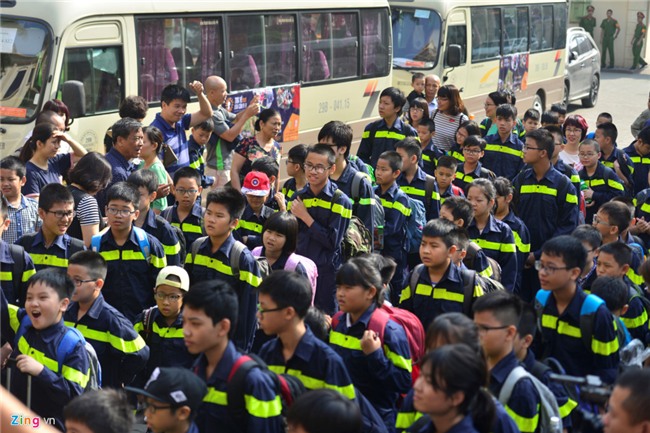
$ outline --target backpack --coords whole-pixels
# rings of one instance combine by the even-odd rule
[[[385,211],[381,202],[381,199],[373,192],[374,205],[373,206],[373,227],[367,227],[372,233],[374,242],[373,247],[374,251],[383,251],[384,243],[383,231],[385,226]],[[354,175],[351,185],[351,197],[354,203],[353,208],[353,214],[355,214],[360,200],[360,190],[363,179],[368,177],[364,173],[357,171]]]
[[[373,242],[371,234],[360,219],[356,216],[352,215],[347,229],[345,233],[341,244],[344,261],[363,254],[372,252]],[[333,196],[332,202],[338,201],[343,193],[337,189]]]
[[[466,251],[466,256],[463,262],[469,269],[474,269],[474,262],[477,255],[479,251],[482,251],[482,249],[479,245],[472,241],[471,240]],[[492,271],[492,275],[490,277],[492,280],[500,282],[501,280],[501,267],[499,263],[494,259],[486,255],[485,256],[488,262]]]
[[[407,195],[407,199],[408,207],[411,211],[407,217],[405,231],[406,229],[406,237],[404,245],[404,250],[409,254],[414,254],[419,252],[420,245],[422,241],[422,231],[426,222],[426,211],[424,205],[421,201],[412,198]]]
[[[555,417],[561,419],[557,402],[555,397],[548,387],[547,387],[533,375],[525,370],[523,366],[517,366],[510,372],[503,385],[499,394],[498,399],[505,407],[510,399],[513,390],[515,386],[521,379],[528,378],[533,384],[541,400],[539,411],[539,418],[538,431],[543,432],[552,432],[551,422],[551,418]]]
[[[157,307],[155,306],[144,310],[143,315],[144,340],[147,345],[149,345],[150,338],[153,331],[153,322],[152,318],[154,311]]]
[[[61,375],[65,360],[72,352],[81,340],[87,353],[90,368],[89,375],[89,380],[84,390],[84,392],[101,388],[101,367],[95,350],[91,344],[87,342],[79,330],[72,327],[67,327],[66,332],[57,347],[56,354],[56,358],[58,366],[57,374]],[[21,319],[19,328],[15,335],[15,347],[18,347],[18,341],[25,335],[28,327],[32,325],[31,320],[26,313]]]
[[[144,230],[138,227],[134,226],[132,228],[137,238],[141,253],[142,253],[148,264],[151,260],[151,249],[147,234]],[[111,228],[107,226],[107,228],[92,237],[91,242],[91,249],[96,252],[100,252],[101,246],[101,239],[104,234]]]
[[[312,306],[317,286],[318,269],[315,263],[310,259],[304,256],[293,253],[288,257],[283,270],[291,271],[295,271],[298,264],[300,264],[304,267],[312,289]],[[252,250],[253,256],[260,257],[262,249],[262,247],[257,247]]]
[[[543,382],[548,371],[549,372],[559,375],[567,375],[566,371],[559,361],[553,357],[548,357],[542,360],[536,360],[532,368],[529,372],[540,381]],[[569,385],[563,382],[557,382],[557,384],[563,387],[567,396],[574,401],[579,401],[580,390],[578,385]]]
[[[230,259],[230,265],[233,275],[236,279],[239,279],[240,267],[239,268],[240,257],[244,250],[247,249],[246,245],[239,241],[235,241],[232,247],[229,259]],[[262,280],[269,276],[272,271],[270,265],[265,257],[257,257],[253,256],[256,260],[261,277]],[[191,246],[191,252],[193,259],[197,254],[199,249],[203,242],[209,238],[208,235],[197,239]]]
[[[178,240],[180,248],[179,254],[181,263],[184,263],[186,255],[187,248],[185,236],[180,228],[172,225],[168,220],[159,215],[155,216],[157,224],[162,225],[168,225],[175,234]],[[169,214],[171,220],[171,211]]]

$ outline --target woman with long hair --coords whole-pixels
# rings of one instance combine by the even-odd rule
[[[456,140],[456,133],[461,124],[469,119],[466,113],[467,111],[461,98],[459,89],[455,86],[450,84],[442,86],[439,90],[437,96],[438,104],[438,108],[432,115],[435,125],[436,134],[433,138],[434,145],[445,152],[449,151]]]

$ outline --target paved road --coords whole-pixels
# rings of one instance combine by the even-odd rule
[[[613,117],[613,121],[617,127],[619,133],[618,146],[626,147],[633,139],[630,129],[630,125],[643,110],[647,108],[648,95],[650,91],[650,68],[646,68],[640,72],[622,71],[617,70],[611,71],[603,70],[599,98],[595,107],[588,109],[582,108],[581,104],[571,104],[568,108],[568,112],[582,115],[587,121],[590,127],[590,131],[595,129],[595,122],[598,114],[602,112],[609,112]]]

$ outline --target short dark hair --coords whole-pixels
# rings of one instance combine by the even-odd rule
[[[458,165],[458,161],[453,157],[446,155],[444,155],[439,158],[437,163],[436,168],[440,167],[445,168],[447,168],[451,170],[456,171]]]
[[[310,433],[328,433],[332,432],[343,433],[360,433],[362,424],[362,418],[359,406],[338,392],[330,389],[317,389],[306,393],[299,397],[290,407],[287,414],[287,423],[291,426],[299,426]]]
[[[587,254],[581,242],[577,239],[568,235],[560,235],[545,242],[542,247],[542,253],[555,257],[561,258],[563,262],[568,269],[578,268],[582,270],[585,266],[587,257]]]
[[[137,131],[143,128],[143,125],[139,121],[129,117],[125,117],[120,119],[114,123],[111,129],[112,133],[113,143],[116,144],[119,137],[123,138],[125,139],[129,137],[132,132]]]
[[[639,133],[637,137],[637,139],[639,139],[644,143],[650,144],[650,126],[645,126]]]
[[[251,164],[251,170],[259,172],[266,174],[269,178],[273,177],[277,177],[279,173],[279,165],[276,159],[268,155],[265,155],[255,159]]]
[[[318,142],[327,138],[331,138],[336,147],[346,147],[345,157],[349,156],[350,149],[352,145],[353,135],[353,131],[351,127],[343,122],[335,120],[325,123],[318,133]]]
[[[552,112],[558,113],[558,114],[562,115],[566,115],[567,113],[567,109],[565,105],[561,103],[556,103],[551,105],[550,110]]]
[[[198,283],[191,286],[188,292],[183,296],[183,304],[193,309],[203,310],[207,316],[211,318],[213,325],[215,325],[224,319],[229,319],[231,323],[231,328],[229,337],[232,337],[238,321],[239,304],[237,295],[232,287],[226,282],[219,280],[207,280]]]
[[[331,147],[325,144],[316,144],[308,147],[306,159],[310,153],[314,153],[322,156],[326,156],[328,160],[328,164],[333,165],[336,161],[336,156],[334,152]]]
[[[364,254],[361,256],[368,258],[379,271],[381,276],[382,282],[386,287],[389,284],[396,270],[397,265],[394,259],[388,256],[383,256],[377,253],[370,253],[368,254]]]
[[[304,318],[305,325],[309,327],[313,334],[320,340],[326,343],[329,343],[329,337],[330,327],[325,313],[317,308],[313,306],[309,308],[307,313]]]
[[[241,218],[241,217],[246,205],[246,201],[241,192],[230,186],[223,186],[209,192],[206,198],[206,208],[213,203],[223,205],[227,210],[232,220]]]
[[[395,87],[389,87],[381,91],[380,98],[386,96],[390,97],[395,108],[399,108],[398,116],[402,113],[402,109],[406,102],[406,98],[403,92],[399,89]]]
[[[502,91],[496,91],[488,93],[488,96],[494,103],[497,107],[504,104],[510,103],[508,96],[510,96],[508,94]]]
[[[421,72],[413,72],[412,75],[411,79],[411,83],[414,83],[416,79],[423,79],[425,78],[425,74]]]
[[[78,251],[71,256],[68,261],[69,265],[78,265],[86,268],[90,277],[96,279],[101,279],[105,281],[107,273],[107,263],[101,254],[91,250],[85,250],[83,251]]]
[[[173,182],[175,186],[176,186],[181,178],[185,178],[194,179],[198,185],[196,186],[201,186],[201,176],[199,172],[195,169],[190,167],[182,167],[175,172],[173,178]]]
[[[581,130],[581,141],[585,139],[588,129],[588,125],[586,121],[583,116],[575,114],[570,114],[572,115],[567,116],[562,126],[563,131],[566,136],[566,127],[572,127],[577,128]]]
[[[297,243],[298,231],[299,226],[297,218],[289,212],[283,211],[278,211],[271,214],[264,224],[262,232],[262,237],[265,231],[269,230],[285,235],[285,243],[282,250],[284,253],[288,255],[295,252]]]
[[[515,120],[516,118],[516,112],[514,106],[513,106],[509,104],[502,104],[497,107],[496,112],[496,116],[497,118],[501,117],[502,118]]]
[[[483,295],[475,300],[472,309],[474,313],[489,312],[503,325],[514,326],[518,326],[522,311],[522,307],[520,299],[514,294],[504,291],[494,291]]]
[[[364,290],[368,290],[373,287],[376,288],[376,294],[374,300],[377,304],[381,305],[384,299],[383,292],[383,283],[380,271],[376,268],[370,258],[359,256],[349,260],[341,266],[336,275],[336,285],[361,286]]]
[[[628,304],[628,297],[629,289],[623,278],[606,276],[600,276],[595,279],[591,285],[591,294],[596,295],[604,301],[608,309],[612,312],[622,309],[626,305]]]
[[[507,178],[499,176],[492,182],[496,191],[496,195],[502,197],[506,197],[511,194],[514,194],[514,188],[511,181]]]
[[[131,173],[127,179],[127,183],[134,185],[136,188],[145,187],[149,194],[156,192],[159,186],[158,176],[152,170],[142,168],[144,169],[137,170]]]
[[[119,105],[119,114],[120,118],[129,117],[135,119],[145,119],[148,109],[148,104],[145,98],[141,96],[137,95],[130,95],[125,98]]]
[[[602,112],[598,114],[597,118],[603,117],[609,120],[608,121],[608,122],[612,122],[613,121],[613,117],[610,113],[606,112]]]
[[[480,136],[481,134],[480,126],[474,121],[472,120],[468,120],[463,122],[459,125],[459,129],[463,128],[467,131],[468,135],[469,136],[476,135]]]
[[[602,242],[602,236],[598,229],[592,225],[586,224],[582,224],[577,227],[571,234],[572,237],[574,237],[580,241],[588,243],[594,250],[600,247]]]
[[[60,300],[71,297],[75,289],[74,284],[70,277],[66,273],[65,269],[61,268],[45,268],[32,275],[27,282],[27,286],[28,288],[38,283],[40,283],[55,290]]]
[[[169,84],[162,90],[161,97],[161,102],[169,104],[176,99],[180,99],[189,104],[191,98],[189,91],[185,88],[181,86],[174,84]]]
[[[455,239],[454,232],[456,226],[454,223],[442,218],[434,219],[427,222],[422,231],[422,237],[436,238],[440,238],[448,248],[453,247]]]
[[[288,271],[280,270],[274,272],[263,280],[259,287],[259,292],[268,295],[276,303],[278,308],[292,307],[301,319],[305,317],[311,304],[312,298],[312,288],[308,279],[304,276],[293,271]]]
[[[114,433],[131,431],[134,420],[133,411],[132,411],[126,395],[123,391],[115,389],[99,389],[90,391],[76,397],[67,404],[64,409],[64,416],[66,420],[72,420],[84,425],[93,433]]]
[[[105,189],[112,180],[112,168],[105,156],[97,152],[89,152],[81,158],[68,174],[69,182],[77,184],[86,192],[92,194]]]
[[[276,109],[266,108],[259,113],[257,118],[254,123],[254,128],[257,132],[261,130],[261,122],[267,123],[272,117],[281,116],[280,114]]]
[[[616,386],[629,390],[629,395],[622,404],[623,409],[627,412],[630,421],[634,426],[645,421],[650,421],[650,413],[647,409],[650,405],[650,393],[647,392],[650,387],[650,369],[628,369],[621,374],[617,379]]]
[[[551,111],[546,111],[542,113],[541,119],[541,123],[545,125],[558,125],[559,127],[559,115],[557,112]]]
[[[597,130],[601,130],[601,132],[605,137],[609,138],[613,141],[611,142],[616,142],[618,136],[618,132],[616,127],[613,123],[609,122],[604,122],[606,123],[602,123],[596,127]]]
[[[215,127],[213,119],[211,117],[206,119],[202,122],[198,124],[193,127],[195,129],[200,129],[209,132],[213,132]]]
[[[594,151],[599,154],[601,150],[599,144],[596,140],[590,139],[585,139],[579,143],[579,148],[583,147],[584,146],[592,146]]]
[[[534,130],[526,134],[526,139],[530,139],[535,140],[538,147],[542,150],[546,151],[549,160],[552,158],[555,151],[555,143],[553,137],[550,132],[543,128],[539,128],[541,129]]]
[[[435,132],[435,122],[430,118],[423,118],[418,125],[418,126],[422,126],[426,127],[429,132]]]
[[[419,142],[416,137],[407,137],[395,143],[395,149],[402,149],[406,152],[409,157],[413,156],[417,156],[417,160],[419,161],[421,157],[422,150]]]
[[[302,166],[306,158],[308,146],[305,144],[298,144],[291,148],[288,152],[287,157],[296,163],[298,163]]]
[[[385,151],[381,153],[378,159],[382,159],[388,162],[390,168],[392,172],[402,169],[403,161],[400,155],[395,151]]]
[[[469,135],[465,140],[463,144],[463,148],[470,147],[479,147],[481,151],[485,150],[487,144],[485,140],[479,135]]]
[[[25,176],[26,172],[26,168],[24,163],[18,158],[14,156],[8,156],[0,160],[0,169],[10,170],[15,172],[18,177],[21,178]]]
[[[610,224],[618,228],[619,233],[621,233],[627,229],[633,217],[629,207],[624,203],[613,201],[609,201],[600,207],[599,211],[607,215]]]
[[[540,112],[536,109],[534,108],[530,108],[524,112],[524,121],[530,119],[538,121],[540,120],[541,116]]]
[[[139,208],[140,197],[140,193],[138,188],[128,183],[123,181],[124,182],[118,182],[114,184],[107,190],[106,195],[106,205],[109,205],[111,201],[120,200],[133,205],[135,209]]]
[[[46,184],[41,190],[38,200],[38,207],[48,212],[55,204],[64,203],[74,203],[74,199],[69,189],[63,185],[58,183]]]
[[[481,354],[482,350],[479,340],[478,328],[474,321],[464,314],[456,312],[445,313],[438,316],[430,323],[426,333],[426,341],[425,345],[427,349],[432,348],[435,343],[441,340],[446,344],[464,344],[473,349],[474,353]]]
[[[472,221],[474,217],[474,213],[473,208],[469,200],[464,197],[456,196],[445,198],[445,202],[441,205],[449,209],[453,216],[454,220],[463,219],[463,227],[467,227]]]
[[[537,331],[537,315],[535,310],[533,306],[525,302],[521,302],[522,310],[517,328],[517,333],[521,339],[522,338],[530,334],[534,339]]]
[[[603,253],[612,255],[617,264],[622,267],[622,266],[627,265],[632,266],[633,252],[632,248],[628,245],[619,241],[603,244],[599,249],[599,254]]]

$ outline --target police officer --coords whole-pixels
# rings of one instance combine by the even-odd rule
[[[587,15],[582,17],[579,22],[579,26],[585,29],[592,37],[594,36],[593,32],[596,25],[596,20],[593,15],[595,8],[591,5],[587,7]]]
[[[637,64],[641,68],[642,68],[648,65],[641,56],[642,46],[647,33],[647,28],[643,21],[645,17],[643,12],[639,11],[637,14],[637,25],[636,25],[632,41],[633,64],[631,69],[633,70],[637,68]]]
[[[609,49],[610,59],[609,68],[614,68],[614,41],[617,37],[620,31],[620,26],[617,20],[612,17],[613,13],[612,9],[607,9],[607,18],[602,21],[600,27],[602,29],[601,36],[601,51],[602,55],[601,60],[601,67],[606,69],[606,54]]]

